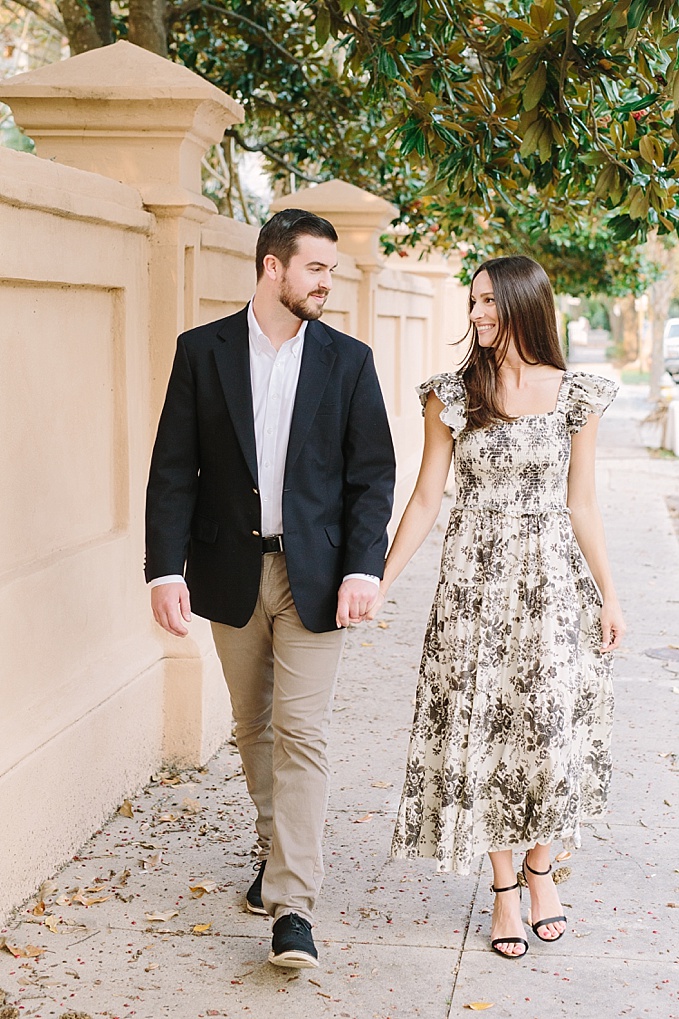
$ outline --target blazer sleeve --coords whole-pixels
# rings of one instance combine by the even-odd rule
[[[190,535],[191,522],[196,502],[200,466],[199,455],[195,382],[183,336],[180,335],[152,455],[146,501],[146,549],[145,574],[147,582],[162,576],[184,574],[184,570]]]
[[[395,477],[395,461],[393,445],[386,411],[375,368],[372,351],[368,348],[351,400],[344,440],[344,522],[345,544],[344,575],[352,573],[366,573],[382,578],[388,541],[387,528],[392,512]]]

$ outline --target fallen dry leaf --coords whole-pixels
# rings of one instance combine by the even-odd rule
[[[72,902],[78,903],[85,906],[89,906],[107,901],[113,897],[112,894],[86,897],[80,890],[74,895],[72,897]]]
[[[0,938],[0,948],[3,948],[16,958],[37,958],[45,952],[44,948],[31,945],[21,946],[7,942],[5,938]]]
[[[20,1013],[19,1009],[15,1006],[11,1005],[7,1005],[0,1008],[0,1019],[20,1019]]]
[[[677,902],[668,902],[667,905],[668,908],[679,908],[679,903]]]
[[[133,818],[134,816],[133,808],[131,802],[127,799],[125,799],[117,812],[121,815],[128,818]]]
[[[385,789],[393,787],[393,783],[389,782],[381,781],[376,781],[371,783],[371,786],[375,788]]]
[[[45,902],[41,900],[35,906],[30,912],[36,916],[42,916],[45,912],[46,907]]]
[[[556,855],[555,860],[557,862],[561,862],[571,858],[572,854],[568,851],[564,850]]]
[[[355,819],[354,818],[353,823],[363,823],[368,822],[372,820],[373,815],[372,813],[368,813],[363,817],[359,819]]]
[[[147,859],[142,861],[143,870],[148,870],[157,868],[161,864],[162,860],[163,850],[159,850]]]
[[[484,1010],[493,1007],[494,1003],[487,1002],[481,1001],[468,1003],[463,1007],[468,1008],[477,1011]]]
[[[44,924],[52,933],[56,934],[60,921],[60,919],[54,915],[49,915],[44,918]]]
[[[46,900],[57,892],[58,888],[55,882],[51,880],[47,880],[40,885],[36,897],[38,901]]]
[[[55,904],[60,905],[70,905],[71,901],[70,897],[66,895],[61,895],[55,900]]]
[[[217,883],[213,880],[206,879],[189,886],[193,897],[195,898],[199,898],[208,893],[215,891],[217,887]]]
[[[361,646],[366,647],[373,647],[374,645],[373,643],[369,642],[361,642]]]
[[[192,929],[193,934],[202,934],[208,931],[212,925],[211,921],[210,923],[205,924],[201,924],[195,925]]]
[[[198,801],[187,797],[183,800],[181,805],[183,810],[187,813],[192,814],[198,814],[204,809],[202,804]]]
[[[150,972],[154,970],[159,968],[160,963],[149,963],[145,968],[144,972]]]
[[[157,820],[159,822],[173,822],[178,820],[177,815],[171,814],[164,814],[158,817]]]
[[[388,629],[390,626],[390,624],[384,621],[379,621],[377,625],[380,629]]]
[[[154,921],[165,922],[179,915],[179,910],[171,910],[163,913],[158,912],[158,913],[145,914],[145,919],[148,921]]]

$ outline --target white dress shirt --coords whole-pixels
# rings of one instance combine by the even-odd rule
[[[252,300],[247,311],[250,368],[258,474],[258,482],[261,504],[261,534],[266,537],[283,533],[282,500],[285,466],[293,411],[301,364],[307,321],[301,321],[298,332],[277,351],[256,321]],[[155,578],[148,583],[150,587],[185,580],[180,574]],[[351,574],[343,579],[365,579],[379,585],[379,578],[365,574]]]

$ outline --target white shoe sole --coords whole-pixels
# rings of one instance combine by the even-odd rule
[[[296,968],[317,968],[319,965],[319,961],[307,953],[300,951],[291,950],[275,956],[272,950],[269,954],[268,961],[274,965],[283,967]]]
[[[246,904],[246,910],[255,915],[268,916],[267,911],[262,907],[258,907],[253,905],[246,899],[245,906]]]

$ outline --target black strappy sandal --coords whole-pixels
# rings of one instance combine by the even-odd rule
[[[491,948],[499,955],[505,958],[512,959],[521,959],[527,954],[529,947],[527,940],[519,937],[499,937],[491,940]],[[500,950],[497,946],[500,944],[520,944],[524,946],[524,951],[520,954],[510,954]],[[491,884],[491,889],[496,895],[504,892],[516,890],[519,886],[518,881],[514,885],[503,888],[496,888]],[[519,894],[521,898],[521,892],[519,889]]]
[[[555,942],[561,938],[565,932],[565,930],[560,933],[554,938],[542,937],[538,932],[538,928],[554,923],[561,922],[567,923],[567,919],[564,915],[546,918],[532,924],[532,913],[529,917],[529,922],[535,936],[545,943],[550,943]],[[549,866],[548,870],[541,872],[535,870],[527,863],[527,853],[522,864],[523,875],[527,886],[528,882],[526,871],[526,867],[534,876],[548,876],[552,871],[552,865]]]

